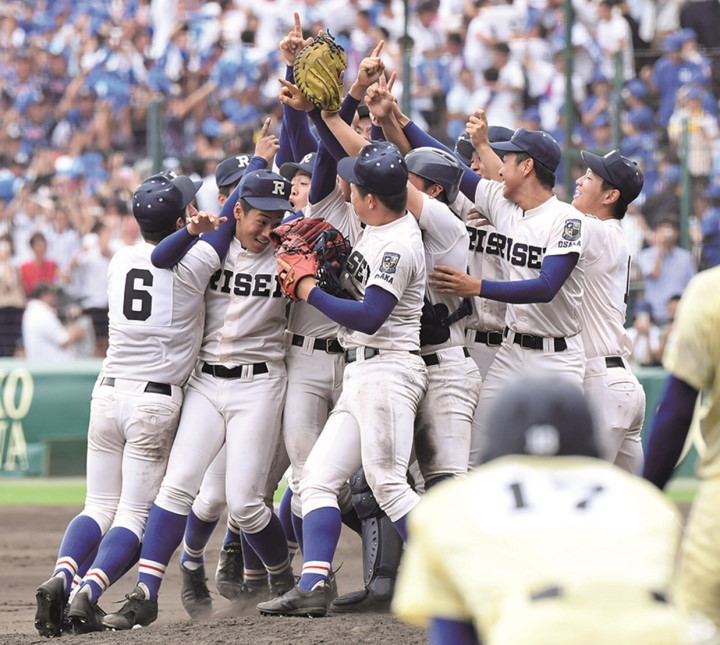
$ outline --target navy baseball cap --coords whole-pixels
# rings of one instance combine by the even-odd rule
[[[468,166],[471,165],[472,154],[474,150],[470,137],[467,133],[462,133],[458,138],[455,145],[455,154],[460,160]],[[512,129],[502,126],[488,126],[488,139],[491,144],[498,142],[502,142],[510,140],[514,132]]]
[[[483,462],[509,455],[558,456],[574,456],[601,457],[592,413],[581,387],[568,381],[550,376],[543,377],[537,376],[523,379],[503,389],[490,410],[488,421],[488,436],[482,459]]]
[[[265,211],[290,211],[294,209],[289,201],[291,190],[291,183],[282,176],[274,172],[262,169],[244,175],[239,185],[239,197],[247,202],[251,207]]]
[[[371,193],[382,195],[392,195],[400,193],[407,188],[408,171],[404,158],[396,145],[386,141],[375,141],[363,147],[357,157],[347,157],[340,160],[337,166],[338,173],[342,179],[361,186]]]
[[[655,116],[653,110],[648,106],[643,105],[632,109],[627,112],[624,117],[626,121],[641,130],[649,130],[653,125]]]
[[[626,157],[622,156],[618,150],[613,150],[604,156],[600,156],[587,151],[581,151],[581,156],[589,168],[597,175],[611,184],[620,191],[621,197],[625,204],[630,204],[640,193],[643,187],[644,179],[642,172],[635,162]]]
[[[561,160],[561,150],[556,140],[544,131],[537,130],[529,131],[523,128],[518,128],[509,141],[503,142],[491,143],[492,149],[507,152],[524,152],[551,171],[555,172]]]
[[[202,180],[194,180],[186,176],[179,176],[171,171],[165,171],[145,179],[134,193],[132,200],[133,213],[143,231],[151,233],[160,232],[169,228],[177,219],[184,216],[185,209],[190,203],[202,185]]]
[[[292,179],[298,171],[302,171],[312,176],[316,156],[318,155],[315,151],[307,154],[298,162],[287,162],[282,165],[279,170],[279,173],[288,180],[292,180]]]
[[[215,175],[216,185],[220,188],[233,185],[241,179],[251,159],[251,155],[241,154],[224,160],[218,164],[215,170]]]

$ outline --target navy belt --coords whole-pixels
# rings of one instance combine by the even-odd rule
[[[364,347],[362,348],[352,348],[345,351],[345,362],[350,363],[355,362],[358,358],[358,350],[363,349],[363,355],[366,360],[371,358],[380,354],[381,350],[369,347]],[[420,354],[418,350],[409,351],[410,354],[418,355]]]
[[[616,367],[625,368],[625,364],[622,357],[616,356],[605,357],[606,368],[614,368]]]
[[[503,333],[500,331],[477,331],[475,334],[475,343],[482,343],[488,346],[501,346],[503,338]]]
[[[517,344],[527,349],[542,350],[544,347],[544,337],[528,334],[514,333],[513,343]],[[553,347],[555,352],[565,351],[567,348],[567,343],[565,337],[553,337]],[[506,327],[503,333],[506,338],[509,334],[510,328]]]
[[[421,355],[427,367],[440,365],[440,357],[438,353],[431,353],[433,354]],[[463,347],[463,353],[466,358],[469,358],[470,356],[469,350],[465,347]]]
[[[147,382],[144,391],[148,393],[153,393],[171,396],[172,394],[172,386],[169,384],[153,382]],[[114,387],[116,378],[112,377],[103,377],[100,383],[103,386]]]
[[[315,338],[312,345],[313,349],[325,351],[326,353],[333,354],[340,354],[344,352],[342,347],[336,338]],[[293,334],[291,342],[292,346],[303,347],[304,345],[305,337],[298,334]]]
[[[243,376],[243,372],[249,367],[252,375],[256,375],[268,373],[268,368],[267,363],[258,363],[250,365],[241,365],[231,368],[220,365],[215,365],[204,363],[201,369],[202,373],[210,374],[217,378],[239,378]]]

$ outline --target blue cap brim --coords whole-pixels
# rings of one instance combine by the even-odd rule
[[[359,185],[363,185],[355,173],[355,168],[357,157],[345,157],[338,162],[337,167],[337,173],[343,180]]]
[[[503,142],[490,143],[490,147],[495,150],[498,150],[506,152],[526,152],[525,150],[517,145],[511,141],[501,141]]]
[[[253,208],[265,211],[292,211],[293,208],[289,201],[278,197],[262,197],[246,196],[242,198]]]

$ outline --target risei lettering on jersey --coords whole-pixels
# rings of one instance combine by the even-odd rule
[[[27,471],[29,467],[26,441],[22,423],[32,404],[34,389],[34,383],[31,373],[26,368],[18,368],[8,371],[0,370],[0,469],[8,472]]]
[[[221,293],[232,294],[238,296],[250,296],[279,298],[283,295],[277,274],[265,274],[235,273],[226,269],[220,269],[212,275],[208,288]]]
[[[495,231],[489,231],[468,226],[469,240],[469,250],[474,252],[500,256],[514,266],[526,266],[532,269],[540,269],[544,255],[547,247],[540,247],[519,242],[515,243],[513,239]]]

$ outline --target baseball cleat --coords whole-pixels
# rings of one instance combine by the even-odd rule
[[[332,598],[331,586],[325,581],[321,581],[313,590],[305,591],[295,586],[283,595],[266,602],[257,604],[257,608],[262,615],[299,616],[316,617],[323,617],[327,615]]]
[[[215,583],[219,593],[224,597],[230,600],[236,599],[241,596],[244,576],[244,562],[241,547],[239,543],[229,543],[220,550],[219,558],[215,576]]]
[[[180,566],[181,574],[181,599],[183,607],[191,618],[196,619],[201,619],[208,618],[212,612],[212,601],[207,584],[204,565],[194,570],[187,569],[181,562]]]
[[[37,606],[36,614],[34,623],[39,635],[49,638],[60,636],[63,624],[63,615],[65,603],[65,581],[61,575],[48,580],[38,587],[35,594]]]
[[[283,595],[295,587],[297,580],[293,574],[292,569],[288,568],[284,573],[269,576],[269,581],[270,597],[273,598]]]
[[[103,619],[106,613],[97,605],[91,602],[90,596],[86,593],[82,592],[76,594],[70,606],[67,617],[70,625],[70,629],[73,634],[81,634],[93,632],[104,631]]]
[[[369,589],[366,588],[361,590],[342,595],[334,599],[330,607],[333,613],[389,613],[391,604],[392,596],[381,595]]]
[[[105,628],[113,630],[127,630],[136,627],[144,627],[149,625],[157,619],[158,613],[158,606],[157,601],[153,601],[146,598],[143,590],[140,586],[136,586],[131,593],[125,596],[127,601],[118,612],[108,614],[104,617],[103,622]]]

